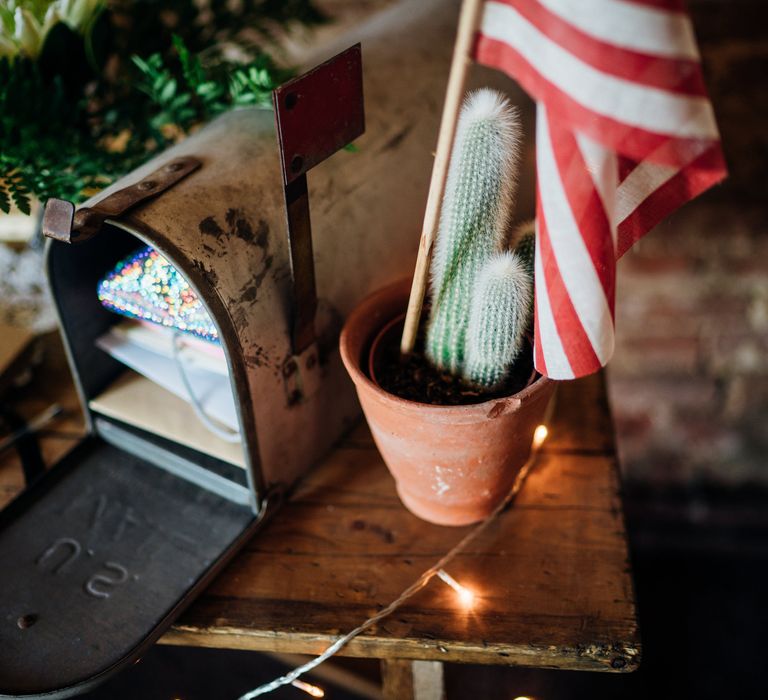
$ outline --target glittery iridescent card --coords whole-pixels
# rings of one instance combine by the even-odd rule
[[[151,322],[169,328],[174,328],[217,344],[219,339],[217,330],[210,316],[197,296],[183,277],[165,258],[152,248],[148,247],[137,252],[117,265],[98,285],[98,298],[105,308],[125,316]]]

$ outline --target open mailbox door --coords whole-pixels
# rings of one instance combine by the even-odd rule
[[[0,621],[0,696],[5,697],[65,697],[81,692],[136,658],[149,646],[249,537],[266,515],[269,498],[254,477],[258,472],[249,459],[259,451],[244,437],[242,444],[218,443],[215,435],[199,439],[204,432],[187,403],[114,359],[95,343],[120,317],[102,308],[96,296],[97,280],[123,256],[155,240],[145,235],[140,237],[116,224],[107,224],[93,237],[77,247],[55,242],[48,249],[49,275],[59,311],[62,331],[90,430],[87,439],[0,513]],[[223,343],[227,355],[231,357],[232,347]]]

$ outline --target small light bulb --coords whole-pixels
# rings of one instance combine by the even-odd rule
[[[474,600],[474,594],[469,590],[463,587],[459,594],[459,598],[462,603],[465,607],[472,607]]]
[[[325,693],[323,689],[319,687],[303,681],[297,679],[297,680],[292,681],[291,685],[305,692],[312,697],[317,698],[321,698],[325,697]]]
[[[543,443],[546,439],[548,435],[548,430],[546,426],[542,424],[537,427],[534,432],[533,439],[533,445],[534,449],[538,449]]]
[[[471,590],[460,584],[449,574],[445,570],[441,569],[437,572],[437,576],[457,593],[459,600],[464,607],[468,608],[472,607],[474,603],[475,595]]]

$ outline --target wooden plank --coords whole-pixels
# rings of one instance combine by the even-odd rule
[[[560,385],[548,440],[536,467],[513,507],[448,568],[451,574],[478,593],[477,606],[468,612],[457,606],[454,592],[436,580],[396,613],[351,643],[344,655],[612,671],[636,669],[640,651],[610,415],[602,375]],[[290,501],[162,640],[167,643],[294,653],[318,654],[339,634],[350,630],[393,599],[467,532],[466,528],[444,528],[421,522],[402,507],[365,425],[361,425],[299,485]],[[57,400],[69,410],[42,441],[43,453],[50,464],[71,448],[83,429],[66,366],[57,363],[43,371],[19,403],[30,417]],[[11,452],[0,459],[0,506],[21,489],[21,472]]]
[[[2,343],[0,343],[0,378],[10,368],[32,341],[34,336],[30,331],[0,323],[0,338],[2,338]]]
[[[640,651],[611,424],[602,375],[562,385],[551,425],[551,437],[515,506],[511,509],[449,567],[450,573],[477,592],[477,606],[469,612],[457,605],[454,592],[436,580],[392,616],[351,643],[344,651],[345,655],[627,672],[637,667]],[[467,532],[466,528],[445,528],[426,524],[408,513],[397,499],[393,483],[363,426],[304,480],[277,516],[167,634],[165,643],[319,654],[337,635],[353,628],[390,601]]]
[[[381,663],[382,675],[382,688],[384,700],[445,700],[444,668],[442,663],[434,661],[414,661],[398,659],[383,659]]]
[[[382,681],[382,691],[384,700],[414,700],[413,677],[412,661],[397,659],[383,659],[381,663]]]
[[[414,700],[445,700],[444,666],[441,662],[431,661],[412,661],[411,663],[413,674],[414,696]]]

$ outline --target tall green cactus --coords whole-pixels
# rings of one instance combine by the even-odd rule
[[[519,155],[520,130],[518,116],[507,100],[495,91],[484,89],[471,94],[464,104],[458,123],[431,269],[432,309],[427,331],[426,354],[432,364],[460,375],[464,366],[466,335],[470,314],[471,295],[477,273],[502,244],[514,196]]]
[[[461,112],[449,173],[431,271],[432,309],[427,331],[426,355],[433,364],[461,376],[469,383],[481,389],[493,389],[502,384],[519,353],[530,322],[533,305],[533,257],[535,241],[533,221],[520,226],[509,243],[505,243],[505,234],[512,207],[517,175],[520,129],[516,113],[505,98],[492,90],[480,90],[468,98]]]

